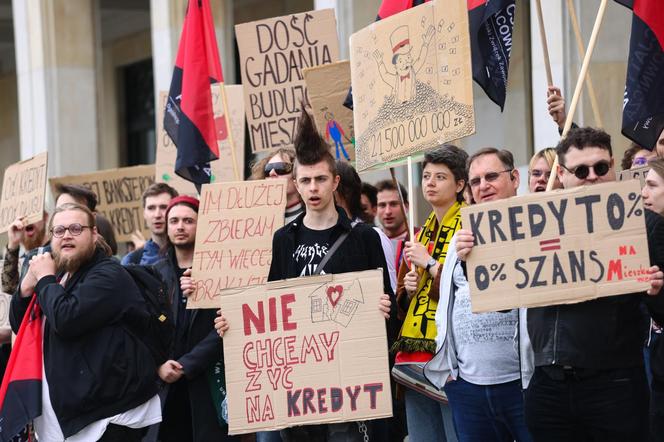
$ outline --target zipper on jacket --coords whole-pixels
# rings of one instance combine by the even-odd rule
[[[551,365],[555,365],[556,361],[557,345],[557,334],[558,330],[559,312],[559,306],[556,306],[556,316],[554,324],[554,328],[553,347],[553,359]]]

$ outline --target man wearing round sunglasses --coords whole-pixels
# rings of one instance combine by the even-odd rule
[[[645,373],[642,349],[648,326],[641,311],[641,303],[645,304],[653,315],[664,313],[664,296],[660,294],[663,274],[654,266],[648,269],[651,287],[646,294],[634,293],[597,299],[580,303],[528,309],[528,330],[535,357],[535,370],[526,395],[526,422],[535,440],[627,440],[646,440],[648,427],[648,387]],[[616,177],[610,137],[605,131],[589,128],[572,129],[558,145],[557,152],[560,164],[557,172],[564,189],[613,181]]]
[[[250,179],[259,179],[286,178],[288,182],[287,189],[287,206],[285,212],[285,225],[292,221],[304,211],[304,207],[301,200],[293,179],[293,164],[295,160],[295,151],[292,149],[280,148],[271,155],[256,163],[252,168],[252,173]]]

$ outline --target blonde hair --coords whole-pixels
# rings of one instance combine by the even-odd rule
[[[531,159],[529,163],[528,171],[532,170],[535,164],[538,160],[542,158],[546,160],[551,169],[555,160],[556,154],[556,149],[552,147],[548,147],[535,153]]]

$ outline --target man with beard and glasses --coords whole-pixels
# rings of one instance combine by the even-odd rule
[[[150,230],[150,238],[140,247],[124,256],[121,262],[124,265],[132,264],[149,265],[154,264],[162,258],[159,252],[167,243],[166,219],[165,215],[167,207],[172,199],[178,196],[177,190],[164,183],[154,183],[147,188],[142,195],[143,215],[144,219]]]
[[[11,299],[10,320],[14,332],[18,331],[32,297],[36,296],[41,309],[43,366],[41,388],[42,414],[33,421],[38,440],[51,441],[73,440],[80,441],[141,441],[145,427],[161,421],[161,414],[155,363],[147,346],[129,329],[148,320],[147,308],[138,287],[121,265],[111,258],[108,246],[98,234],[93,213],[87,207],[76,204],[64,204],[55,210],[50,223],[52,255],[47,252],[33,257],[19,290]]]
[[[186,309],[188,296],[194,292],[190,276],[193,262],[199,201],[190,196],[179,196],[171,200],[165,212],[167,227],[167,240],[164,258],[155,265],[167,284],[176,325],[175,337],[170,358],[159,367],[158,374],[167,387],[163,394],[163,420],[159,430],[159,441],[164,442],[192,441],[196,442],[240,440],[227,435],[228,426],[219,424],[216,407],[209,381],[223,375],[223,346],[214,329],[215,309]]]

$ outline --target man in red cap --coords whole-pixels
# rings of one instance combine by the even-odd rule
[[[197,199],[187,196],[179,196],[170,200],[165,214],[167,237],[165,257],[154,265],[168,285],[176,330],[170,358],[158,368],[159,378],[168,385],[162,395],[163,417],[159,432],[159,440],[163,442],[174,441],[219,441],[232,440],[227,434],[227,428],[220,426],[208,379],[216,373],[223,373],[223,347],[214,329],[215,309],[186,310],[187,296],[182,292],[179,279],[190,274],[193,261],[199,203]]]

